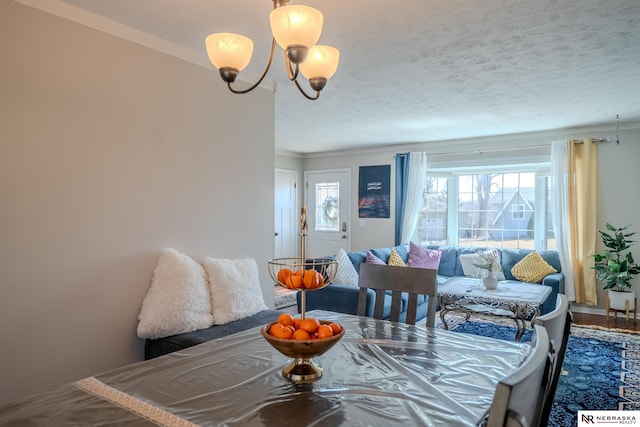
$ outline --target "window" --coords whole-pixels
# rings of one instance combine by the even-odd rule
[[[339,231],[339,226],[338,222],[339,214],[339,182],[316,183],[315,193],[316,191],[316,204],[315,208],[316,212],[315,216],[316,220],[315,231]]]
[[[456,245],[477,247],[522,248],[538,249],[555,248],[550,218],[549,190],[550,180],[537,172],[544,165],[528,166],[528,170],[515,172],[509,171],[515,167],[495,167],[490,170],[472,171],[463,171],[429,170],[424,191],[423,204],[418,223],[416,240],[425,245]]]
[[[513,204],[511,208],[511,216],[513,220],[523,220],[525,217],[525,209],[524,204]]]
[[[421,242],[428,242],[431,244],[436,244],[443,245],[447,243],[448,196],[447,186],[448,182],[447,178],[427,177],[424,195],[424,202],[419,219],[418,230]]]

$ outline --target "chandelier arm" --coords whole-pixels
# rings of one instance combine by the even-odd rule
[[[320,91],[316,91],[316,93],[315,97],[308,95],[300,85],[297,80],[298,79],[293,80],[298,89],[307,99],[312,100],[316,100],[318,99],[320,95]]]
[[[298,64],[295,64],[295,69],[296,70],[292,69],[292,63],[288,56],[287,52],[285,51],[284,57],[285,63],[285,67],[287,71],[288,77],[290,81],[296,81],[298,75],[299,69],[299,68]]]
[[[273,38],[271,48],[270,55],[266,66],[261,76],[257,82],[247,89],[241,90],[237,90],[231,87],[231,82],[227,82],[228,89],[232,92],[236,94],[244,94],[249,92],[256,88],[263,81],[267,74],[271,66],[274,55],[275,50],[276,42],[275,38]]]

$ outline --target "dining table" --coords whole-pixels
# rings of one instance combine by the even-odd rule
[[[111,426],[385,426],[475,426],[482,422],[489,410],[498,381],[516,370],[528,355],[530,347],[526,344],[417,325],[413,325],[326,311],[309,311],[305,316],[336,322],[344,328],[345,335],[325,353],[312,359],[322,368],[322,376],[313,382],[292,382],[283,376],[282,369],[291,360],[277,351],[261,336],[260,328],[254,328],[150,360],[132,364],[73,382],[39,394],[0,405],[0,425],[33,426]]]

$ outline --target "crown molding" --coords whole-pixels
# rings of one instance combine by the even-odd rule
[[[496,150],[506,147],[519,147],[551,145],[552,141],[564,139],[581,139],[590,137],[606,139],[610,142],[615,142],[616,138],[615,131],[615,122],[603,124],[595,124],[591,126],[585,126],[512,134],[476,137],[462,139],[378,145],[353,149],[337,150],[324,152],[304,153],[303,158],[319,158],[340,155],[352,155],[376,153],[394,151],[398,152],[425,151],[440,154],[453,153],[472,149],[476,151],[489,150]],[[627,131],[640,129],[640,121],[635,122],[620,122],[620,141],[624,143],[624,132]]]

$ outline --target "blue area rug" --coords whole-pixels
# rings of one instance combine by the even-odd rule
[[[573,326],[563,366],[564,371],[560,378],[549,425],[564,427],[577,425],[578,410],[640,410],[640,335],[623,333],[592,327]],[[515,327],[486,322],[468,321],[451,329],[455,331],[491,337],[507,340],[513,340],[515,336]],[[528,330],[523,337],[523,342],[531,342],[531,330]]]

